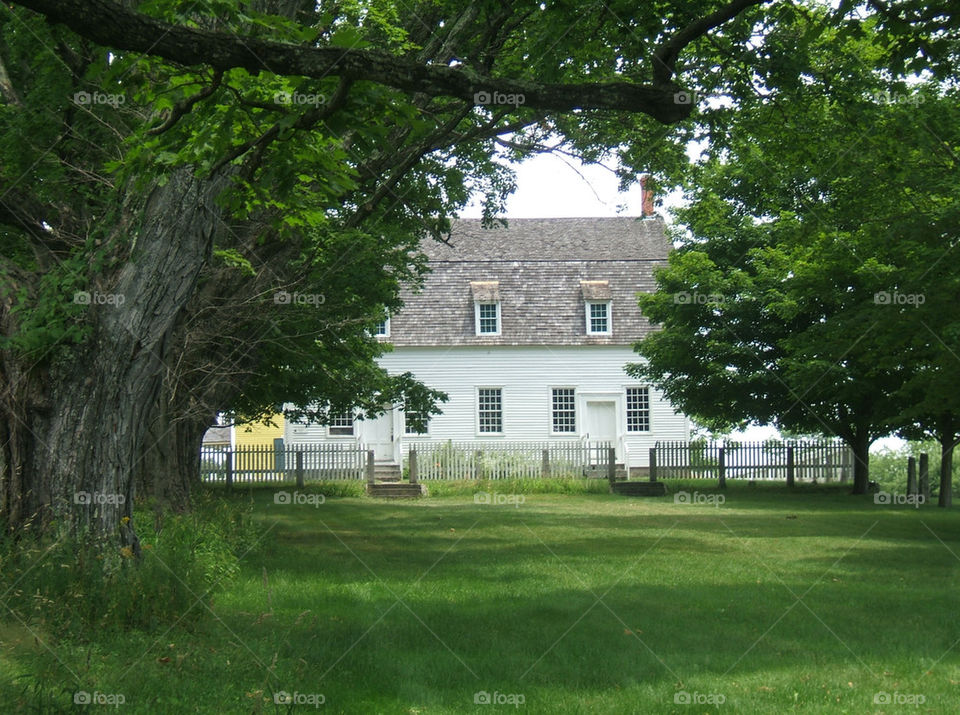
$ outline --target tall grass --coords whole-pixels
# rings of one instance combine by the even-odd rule
[[[120,547],[114,539],[75,539],[65,533],[41,539],[5,537],[0,543],[0,593],[5,593],[4,603],[21,622],[57,635],[88,630],[141,628],[152,629],[175,620],[189,625],[206,610],[197,605],[211,602],[214,592],[238,572],[241,557],[252,547],[250,523],[252,501],[224,501],[203,490],[194,496],[194,509],[188,514],[156,516],[151,504],[143,502],[135,505],[133,522],[141,540],[142,554],[138,559],[129,547]]]

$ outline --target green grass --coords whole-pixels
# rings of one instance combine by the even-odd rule
[[[677,691],[724,700],[719,710],[733,712],[956,712],[960,693],[960,623],[956,617],[960,580],[960,514],[937,509],[881,506],[836,487],[784,487],[731,483],[720,506],[676,504],[673,498],[633,499],[600,494],[542,494],[531,488],[507,505],[476,504],[468,486],[446,488],[453,495],[409,502],[329,497],[318,507],[274,505],[271,491],[254,490],[255,523],[262,545],[243,559],[241,574],[213,596],[212,614],[185,627],[121,633],[83,632],[58,640],[8,619],[0,628],[0,700],[4,711],[69,712],[75,690],[124,695],[127,713],[289,712],[272,701],[274,691],[323,694],[320,711],[343,713],[700,713],[718,710],[717,706],[675,704]],[[473,704],[478,691],[524,697],[520,707]],[[879,692],[925,698],[922,706],[874,704]],[[718,495],[718,491],[691,482],[670,487]],[[487,492],[522,494],[488,483]],[[316,709],[305,703],[292,709],[302,713]]]

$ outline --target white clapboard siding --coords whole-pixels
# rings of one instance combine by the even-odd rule
[[[322,425],[309,425],[297,423],[286,419],[284,429],[284,442],[288,445],[302,444],[306,445],[327,444],[339,444],[350,447],[360,441],[356,434],[352,436],[328,436],[327,427]],[[356,425],[354,430],[358,432]]]
[[[398,435],[402,454],[406,455],[408,442],[485,440],[490,442],[564,440],[582,437],[586,433],[583,403],[587,394],[617,403],[617,424],[618,458],[623,459],[624,444],[632,467],[648,467],[648,453],[658,440],[689,440],[689,425],[685,416],[676,412],[657,390],[650,388],[650,432],[626,434],[625,409],[626,386],[645,386],[625,374],[626,363],[639,361],[639,357],[628,346],[585,346],[399,347],[380,358],[380,364],[393,374],[409,371],[428,386],[448,393],[449,401],[441,405],[443,413],[432,417],[427,435]],[[491,436],[477,433],[477,387],[502,387],[504,434]],[[551,434],[551,391],[552,387],[574,387],[577,395],[577,433]],[[325,427],[293,425],[288,422],[286,441],[302,443],[320,443],[328,440]],[[364,422],[357,422],[358,437],[364,442]],[[398,433],[402,432],[402,421],[398,420]]]

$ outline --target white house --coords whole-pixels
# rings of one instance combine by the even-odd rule
[[[689,440],[689,423],[652,387],[628,377],[624,364],[640,360],[630,346],[652,328],[639,311],[635,295],[654,288],[653,269],[666,261],[669,245],[661,218],[605,218],[511,219],[508,228],[482,229],[479,220],[455,220],[447,246],[431,240],[422,245],[431,269],[421,293],[404,295],[405,308],[380,325],[380,338],[395,347],[380,362],[389,372],[411,372],[424,383],[449,394],[442,413],[431,418],[426,433],[418,434],[407,424],[401,405],[375,420],[353,420],[346,414],[327,426],[286,423],[285,440],[288,444],[359,440],[373,450],[378,463],[400,464],[411,441],[545,442],[575,439],[610,442],[616,446],[618,462],[635,467],[648,467],[648,450],[658,440]]]

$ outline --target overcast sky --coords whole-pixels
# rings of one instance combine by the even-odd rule
[[[641,209],[641,193],[638,184],[625,193],[619,193],[617,177],[609,170],[596,165],[586,166],[572,159],[542,154],[516,166],[518,189],[508,200],[506,218],[602,217],[622,215],[639,217]],[[480,218],[480,204],[473,204],[461,214],[467,218]]]

